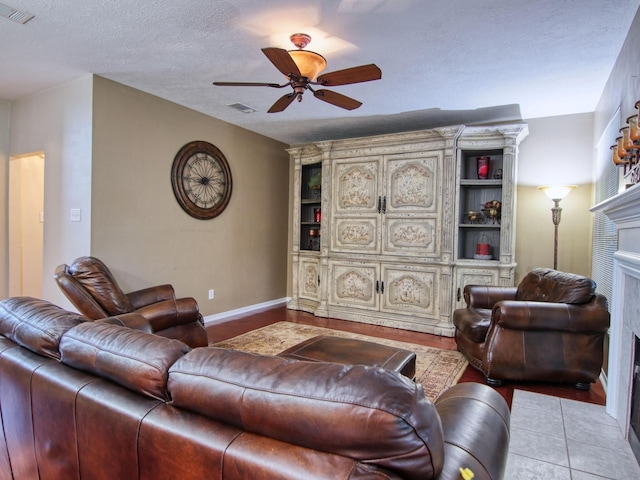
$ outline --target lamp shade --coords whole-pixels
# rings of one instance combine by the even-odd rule
[[[326,66],[326,60],[320,54],[306,50],[290,50],[289,53],[300,71],[302,77],[306,77],[311,81],[315,81],[318,74],[323,71]]]
[[[577,188],[577,185],[552,185],[548,186],[543,186],[537,187],[541,190],[552,200],[560,200],[567,196],[574,188]]]

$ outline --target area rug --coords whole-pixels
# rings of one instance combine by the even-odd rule
[[[336,330],[287,322],[278,322],[273,324],[215,344],[212,346],[268,355],[275,355],[309,338],[321,335],[331,335],[339,337],[359,339],[408,350],[416,353],[416,381],[422,385],[427,397],[433,401],[445,390],[457,383],[469,363],[460,352],[441,349]]]

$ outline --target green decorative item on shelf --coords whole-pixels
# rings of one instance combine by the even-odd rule
[[[314,175],[312,175],[308,182],[308,185],[311,190],[321,190],[322,177],[322,173],[321,171],[317,171]]]

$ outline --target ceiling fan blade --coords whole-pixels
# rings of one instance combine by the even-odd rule
[[[266,113],[275,113],[283,111],[285,109],[292,103],[296,96],[294,92],[283,96],[275,102],[272,106]]]
[[[286,76],[293,74],[300,76],[301,74],[298,67],[287,50],[273,47],[262,48],[263,52],[267,57],[280,72]]]
[[[350,110],[356,109],[362,105],[362,103],[354,99],[330,90],[320,89],[313,92],[315,97],[326,102],[345,109]]]
[[[269,87],[280,88],[281,85],[273,83],[250,82],[213,82],[213,85],[220,86],[265,86]]]
[[[382,75],[380,68],[373,64],[368,64],[332,72],[321,75],[317,78],[317,83],[326,86],[336,86],[364,82],[381,79]]]

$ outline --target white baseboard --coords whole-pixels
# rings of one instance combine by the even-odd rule
[[[284,304],[285,304],[291,299],[288,297],[278,299],[244,307],[204,317],[205,327],[222,322],[229,318],[257,311]]]
[[[603,370],[602,369],[599,378],[603,387],[603,388],[605,395],[606,395],[608,387],[608,380],[607,376]]]

